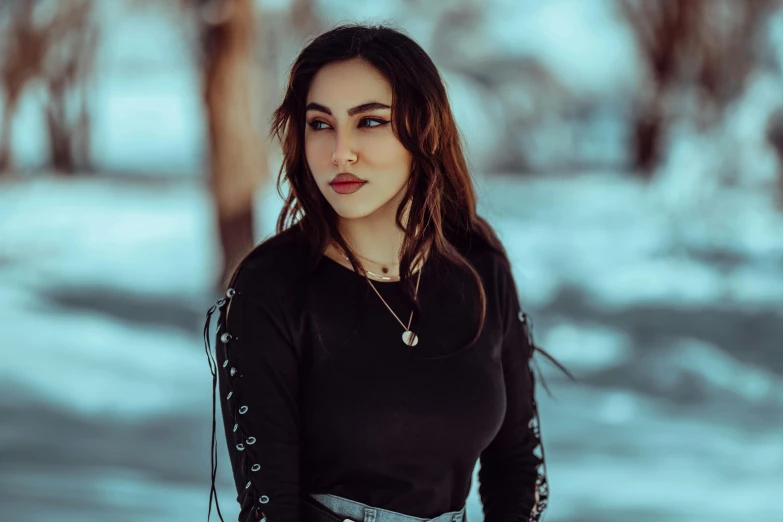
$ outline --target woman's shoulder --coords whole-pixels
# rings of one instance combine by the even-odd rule
[[[281,292],[286,289],[290,290],[297,285],[300,278],[308,269],[310,247],[308,241],[298,226],[295,225],[265,239],[251,250],[239,264],[236,269],[231,285],[236,289],[240,287],[244,288],[246,292],[268,291]]]
[[[283,268],[293,263],[305,261],[309,245],[300,227],[295,225],[265,239],[257,245],[253,249],[245,258],[241,266],[246,269],[257,268]]]
[[[501,241],[497,236],[487,237],[484,233],[479,233],[474,231],[470,235],[467,241],[463,243],[461,249],[464,256],[483,277],[488,281],[497,281],[498,278],[503,279],[511,274],[511,268],[505,247]]]

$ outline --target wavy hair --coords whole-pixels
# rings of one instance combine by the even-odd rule
[[[282,146],[283,160],[277,178],[277,190],[285,202],[276,224],[278,234],[296,223],[310,241],[313,264],[320,259],[331,240],[339,245],[358,274],[367,275],[356,256],[338,230],[336,214],[315,183],[305,157],[306,98],[313,78],[322,67],[333,62],[360,59],[374,67],[389,82],[392,92],[392,127],[396,137],[412,156],[411,171],[404,197],[396,212],[395,223],[405,233],[400,256],[400,283],[405,296],[418,317],[420,310],[415,298],[411,271],[414,261],[426,249],[468,272],[478,287],[480,311],[474,336],[465,348],[474,344],[482,330],[486,314],[486,295],[479,273],[463,254],[473,241],[479,240],[501,255],[506,264],[510,266],[506,252],[491,226],[477,214],[475,189],[463,151],[460,135],[452,113],[444,83],[433,61],[415,41],[398,30],[382,25],[345,24],[336,27],[318,36],[305,46],[292,65],[284,98],[273,115],[270,136],[279,140]],[[281,193],[284,181],[289,185],[288,195]],[[405,207],[409,205],[407,222],[403,223]]]

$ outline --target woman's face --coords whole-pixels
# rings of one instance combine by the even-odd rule
[[[405,192],[406,184],[410,176],[411,156],[392,131],[391,116],[392,91],[389,82],[368,63],[358,59],[332,63],[321,68],[314,77],[306,99],[305,155],[314,179],[323,195],[340,217],[347,219],[363,218],[374,214],[380,210],[394,214]],[[339,183],[338,174],[351,174],[361,181],[357,183]]]

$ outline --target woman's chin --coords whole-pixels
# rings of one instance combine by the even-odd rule
[[[332,207],[338,216],[344,219],[359,219],[367,217],[373,214],[378,209],[375,207],[370,207],[369,205],[355,204],[348,204],[342,203],[337,205],[333,204]]]

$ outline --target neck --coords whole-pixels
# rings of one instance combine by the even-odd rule
[[[394,217],[396,212],[397,204],[393,205],[386,205],[370,215],[362,218],[354,219],[338,219],[338,227],[343,237],[355,253],[363,257],[359,261],[371,260],[380,264],[391,265],[398,263],[405,233],[397,227]],[[407,209],[403,217],[403,223],[407,222]]]
[[[341,234],[356,255],[362,256],[358,260],[366,269],[378,273],[380,268],[384,266],[389,270],[382,275],[389,276],[399,276],[399,262],[402,245],[404,238],[404,232],[397,227],[395,220],[396,211],[405,193],[404,187],[397,195],[370,215],[361,218],[347,219],[338,216],[337,224]],[[333,244],[327,248],[327,255],[344,264],[346,263]],[[402,221],[403,225],[407,224],[410,202],[405,208],[402,215]]]

